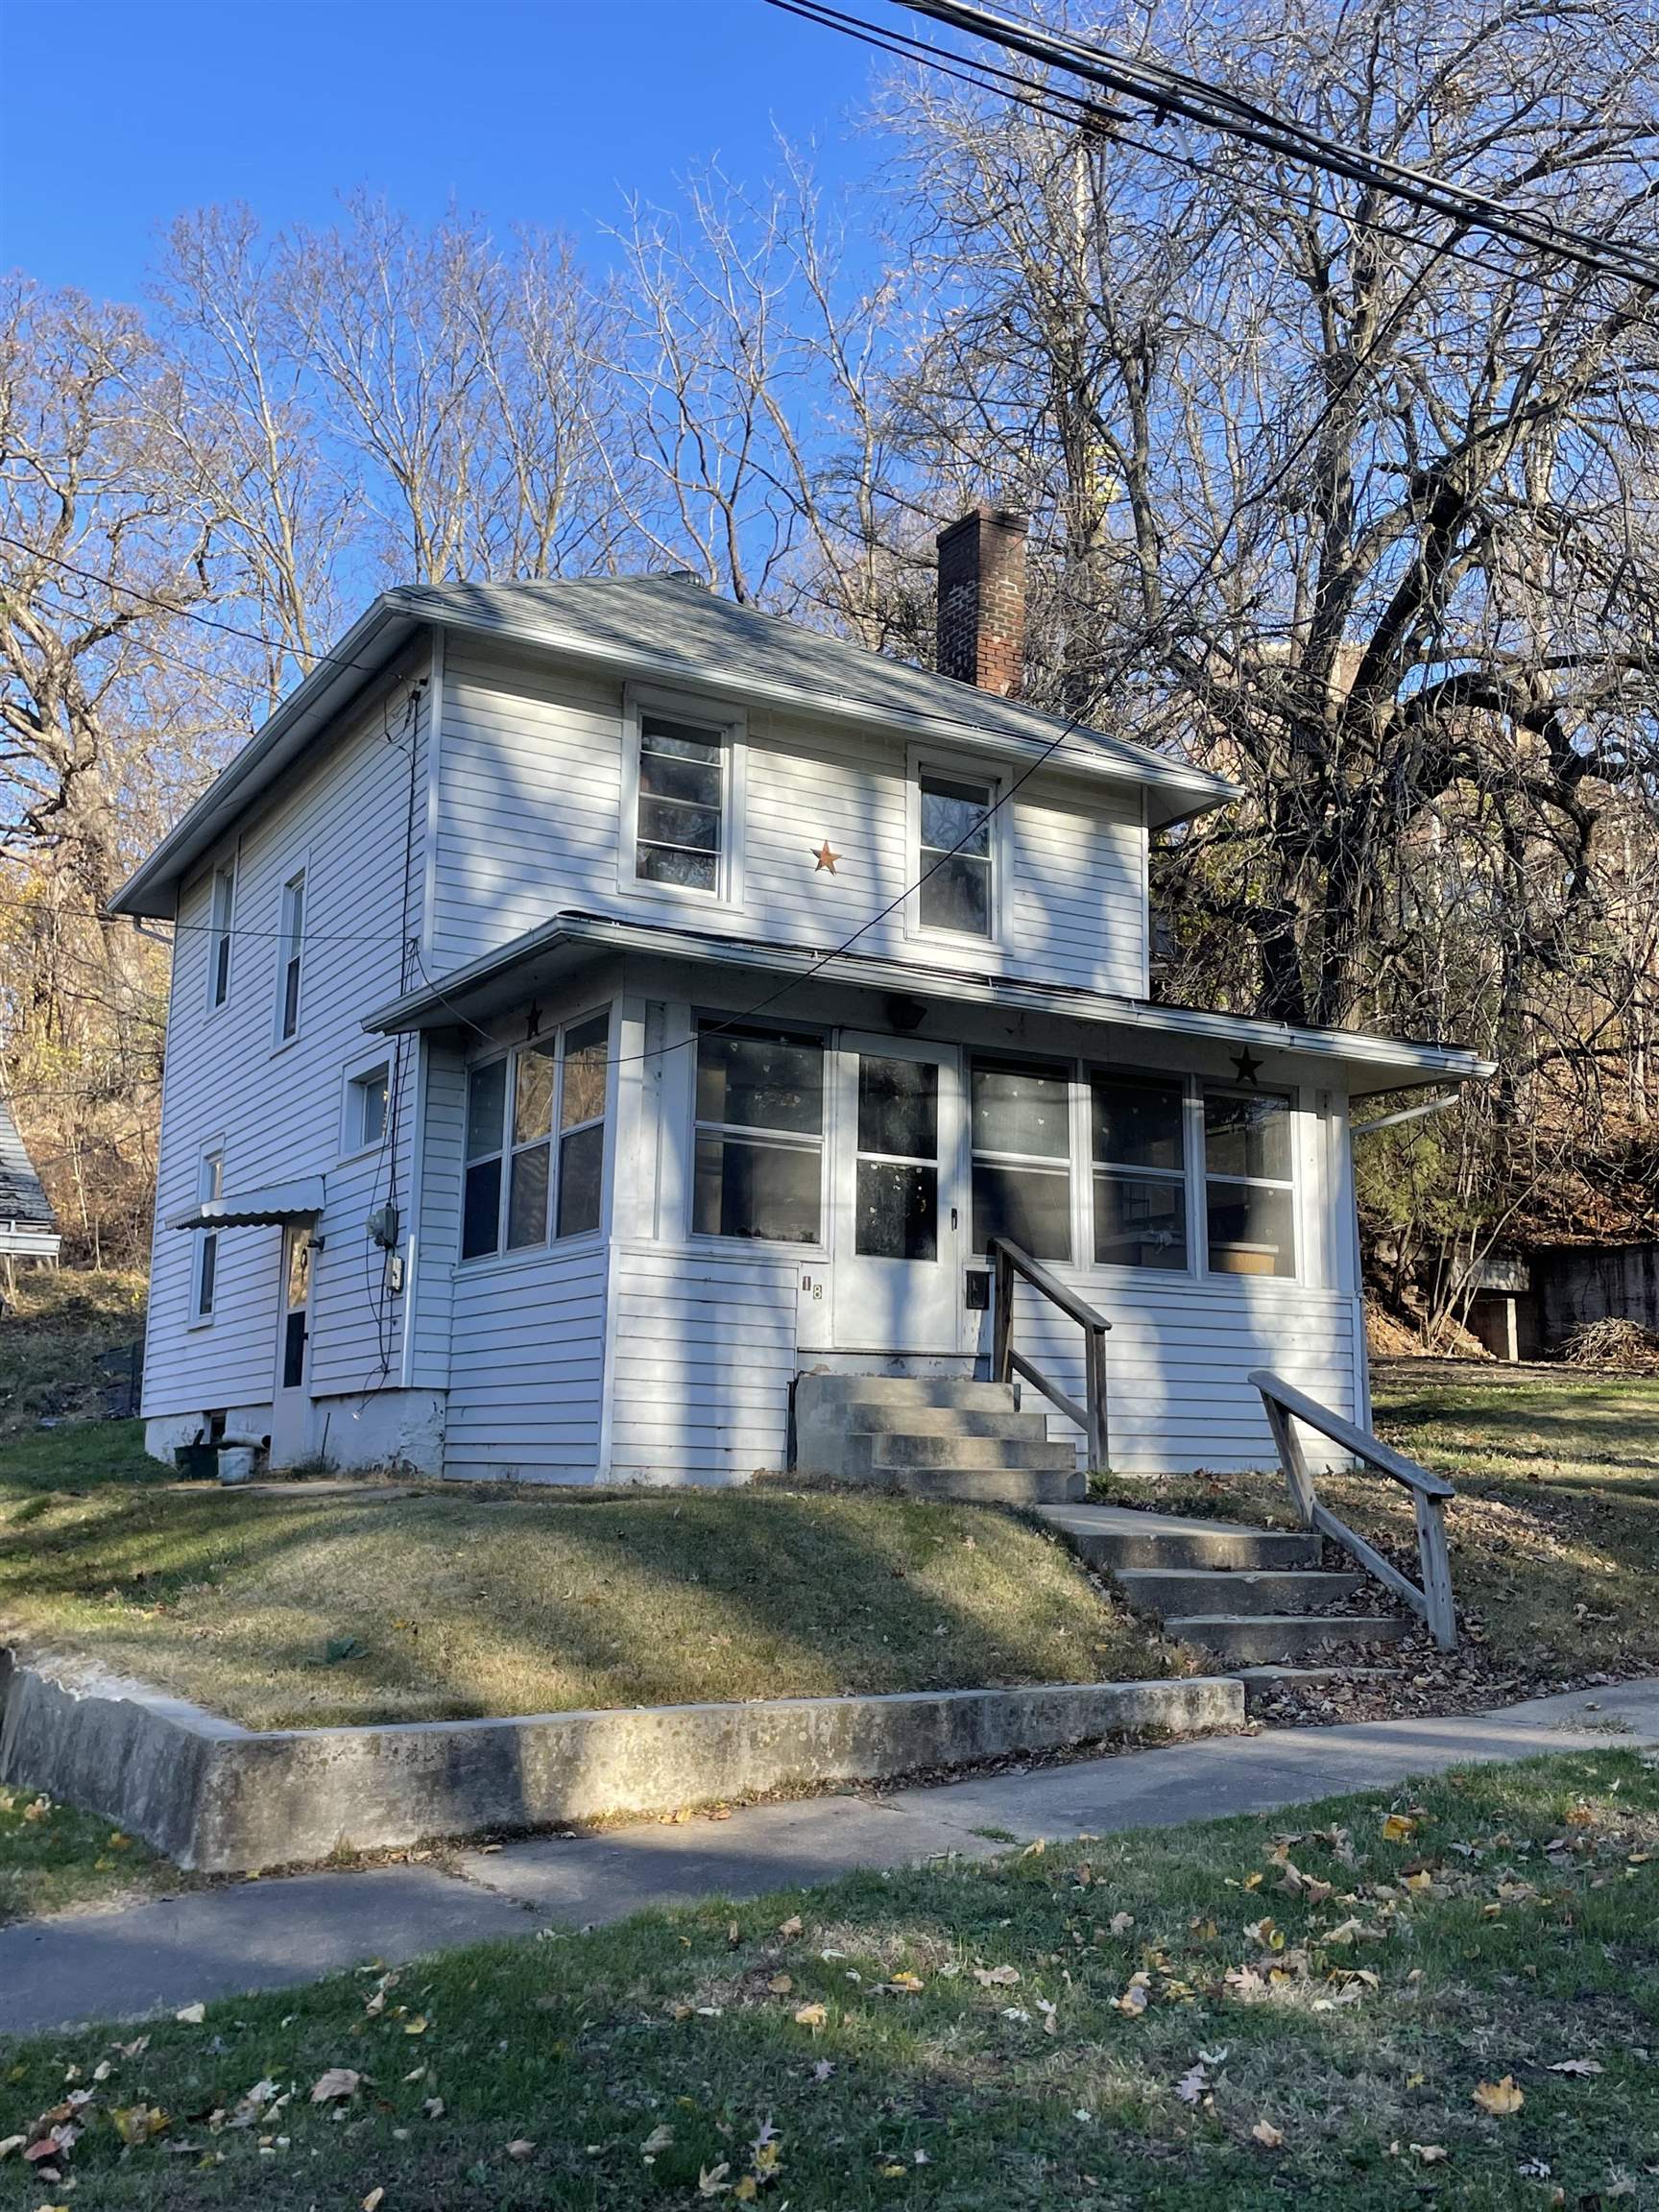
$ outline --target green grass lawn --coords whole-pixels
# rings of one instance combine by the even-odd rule
[[[1330,2212],[1388,2212],[1424,2202],[1477,2208],[1654,2204],[1659,2125],[1659,1763],[1614,1750],[1461,1772],[1408,1792],[1352,1796],[1286,1814],[864,1877],[753,1904],[647,1915],[605,1932],[554,1935],[207,2008],[202,2019],[39,2038],[0,2051],[0,2133],[35,2138],[41,2117],[84,2095],[63,2179],[32,2181],[13,2200],[106,2212],[240,2206],[482,2212],[758,2201],[811,2212],[900,2206],[963,2212],[1065,2205],[1092,2212],[1261,2212],[1293,2202]]]
[[[1182,1671],[1180,1657],[1093,1586],[1067,1551],[1045,1534],[997,1512],[897,1498],[752,1489],[581,1497],[532,1489],[417,1489],[401,1497],[337,1491],[272,1496],[155,1483],[150,1461],[132,1469],[130,1424],[50,1431],[0,1449],[0,1640],[85,1654],[256,1727],[467,1717],[651,1703],[1032,1682],[1143,1678]]]
[[[108,1822],[56,1802],[36,1790],[0,1786],[0,1924],[94,1905],[107,1906],[134,1901],[161,1889],[176,1890],[191,1879]]]
[[[1459,1492],[1448,1514],[1455,1593],[1460,1609],[1473,1616],[1501,1664],[1548,1679],[1602,1671],[1625,1676],[1659,1670],[1659,1379],[1574,1378],[1570,1370],[1547,1382],[1447,1381],[1443,1369],[1416,1381],[1402,1361],[1385,1370],[1377,1386],[1375,1415],[1380,1432],[1421,1463],[1453,1479]],[[1291,1526],[1282,1479],[1268,1471],[1259,1475],[1173,1478],[1164,1483],[1108,1482],[1101,1494],[1182,1510]],[[1362,1475],[1320,1477],[1320,1495],[1358,1530],[1415,1553],[1407,1494],[1382,1477]]]
[[[27,1269],[18,1274],[11,1309],[0,1320],[0,1441],[29,1435],[42,1419],[81,1420],[100,1412],[117,1371],[102,1364],[102,1357],[142,1336],[147,1282],[140,1272]]]

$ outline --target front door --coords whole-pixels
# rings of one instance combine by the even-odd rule
[[[294,1224],[284,1231],[270,1455],[272,1468],[291,1467],[309,1456],[311,1450],[310,1340],[313,1233],[309,1225]]]
[[[893,1038],[847,1035],[841,1039],[835,1179],[833,1290],[836,1350],[956,1355],[963,1346],[963,1254],[967,1237],[962,1161],[964,1131],[960,1055],[954,1048]]]

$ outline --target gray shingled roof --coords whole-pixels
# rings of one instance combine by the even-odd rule
[[[791,692],[826,706],[860,706],[872,710],[1042,745],[1066,735],[1070,753],[1116,764],[1150,784],[1181,785],[1202,806],[1235,795],[1223,781],[1122,738],[925,670],[723,597],[685,575],[400,587],[387,596],[402,609],[437,620],[604,655],[621,662],[640,660],[642,646],[656,664],[677,663],[689,676],[728,675],[753,687]]]
[[[0,1224],[13,1220],[55,1231],[56,1217],[4,1099],[0,1097]]]

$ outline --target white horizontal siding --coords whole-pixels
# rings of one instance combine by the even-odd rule
[[[608,1256],[604,1244],[589,1243],[578,1249],[550,1248],[532,1257],[455,1268],[449,1295],[451,1318],[445,1472],[453,1476],[485,1476],[591,1483],[600,1466]]]
[[[1004,942],[994,949],[921,940],[907,934],[902,899],[918,871],[908,825],[906,746],[901,734],[825,730],[805,716],[760,712],[747,726],[740,901],[721,909],[623,880],[623,690],[555,664],[451,639],[445,662],[434,950],[443,969],[458,966],[566,907],[791,943],[838,943],[895,902],[898,909],[859,937],[859,950],[949,968],[981,965],[1031,979],[1136,994],[1142,989],[1146,924],[1142,874],[1143,839],[1136,795],[1047,775],[1011,801]],[[834,873],[815,867],[814,854],[827,838],[837,858]]]
[[[725,1484],[745,1482],[757,1471],[781,1468],[786,1460],[790,1388],[796,1369],[795,1330],[796,1270],[795,1262],[748,1247],[732,1253],[623,1241],[616,1249],[614,1370],[612,1386],[612,1475],[616,1481]]]
[[[147,1417],[269,1404],[274,1384],[281,1231],[272,1226],[220,1232],[215,1316],[207,1328],[190,1327],[194,1238],[160,1224],[196,1201],[200,1147],[222,1137],[227,1194],[321,1173],[327,1189],[314,1285],[311,1377],[313,1395],[360,1390],[401,1376],[401,1299],[385,1295],[382,1257],[369,1248],[364,1219],[391,1191],[391,1144],[372,1158],[341,1160],[345,1073],[383,1055],[360,1028],[363,1014],[399,989],[411,763],[405,723],[401,701],[364,708],[240,834],[228,1000],[207,1009],[210,878],[203,876],[180,901],[168,1030],[144,1397]],[[300,1033],[279,1048],[275,1027],[283,884],[301,864],[308,869]],[[409,874],[408,928],[420,929],[427,716],[423,697],[412,733],[417,802]],[[408,1218],[416,1054],[406,1049],[398,1118],[397,1199]]]

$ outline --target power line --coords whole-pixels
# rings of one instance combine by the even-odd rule
[[[968,34],[993,40],[1040,63],[1053,65],[1151,108],[1157,117],[1175,114],[1200,128],[1223,133],[1425,208],[1465,228],[1477,228],[1535,252],[1551,254],[1647,287],[1659,286],[1659,258],[1618,240],[1514,210],[1486,193],[1459,185],[1382,156],[1371,155],[1161,61],[1121,57],[1098,45],[956,0],[896,0],[897,5]]]

